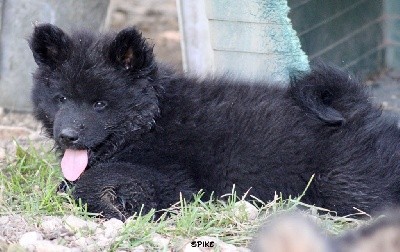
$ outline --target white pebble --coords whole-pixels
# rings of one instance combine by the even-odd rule
[[[158,245],[159,248],[164,249],[164,248],[168,248],[168,245],[170,241],[170,239],[164,237],[159,234],[154,234],[152,238],[152,242],[157,245]]]
[[[99,247],[106,247],[110,245],[111,241],[111,239],[109,239],[104,235],[98,235],[96,238],[96,245]]]
[[[0,219],[0,225],[2,225],[2,226],[7,224],[9,220],[9,217],[7,216],[1,216]]]
[[[80,247],[86,247],[88,245],[87,240],[85,237],[81,237],[77,239],[74,241],[74,244]]]
[[[41,230],[42,228],[43,233],[48,234],[55,232],[63,228],[62,224],[62,220],[58,218],[54,217],[56,218],[50,218],[46,220],[44,220],[40,225]]]
[[[145,252],[146,250],[144,246],[143,245],[139,245],[141,246],[138,246],[134,248],[133,248],[132,252]]]
[[[236,217],[244,216],[243,215],[244,213],[247,218],[249,220],[253,220],[257,218],[259,213],[259,210],[253,205],[250,202],[242,200],[235,203],[235,208],[234,213]]]
[[[93,230],[94,232],[98,226],[99,225],[95,223],[90,221],[86,221],[75,216],[74,216],[71,215],[64,219],[65,223],[65,227],[70,231],[73,232],[84,229]]]
[[[103,226],[106,228],[118,228],[118,229],[123,227],[124,223],[122,221],[115,218],[112,218],[108,220],[104,222],[103,221]]]
[[[81,250],[77,248],[69,248],[61,245],[55,244],[47,240],[41,240],[43,241],[38,241],[35,245],[35,251],[42,252],[80,252]]]
[[[23,247],[27,248],[28,247],[31,245],[34,245],[38,241],[43,240],[43,235],[37,232],[27,232],[21,236],[19,240],[19,244]]]
[[[120,230],[123,226],[124,225],[122,221],[121,221],[117,219],[113,218],[103,223],[104,228],[105,226],[104,234],[106,238],[113,239],[117,236]]]

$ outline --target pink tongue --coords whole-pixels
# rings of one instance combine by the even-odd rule
[[[78,179],[85,169],[88,163],[88,154],[87,150],[77,150],[67,149],[64,153],[64,155],[61,161],[61,167],[65,178],[70,181],[74,181]]]

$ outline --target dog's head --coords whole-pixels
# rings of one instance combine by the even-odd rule
[[[89,32],[76,32],[68,35],[59,28],[50,24],[43,24],[35,27],[34,31],[30,39],[29,44],[38,68],[33,76],[34,84],[32,95],[35,115],[43,124],[46,131],[55,141],[57,145],[65,154],[62,162],[72,166],[77,162],[76,166],[82,167],[88,160],[88,153],[94,155],[102,149],[102,155],[106,155],[118,146],[129,135],[140,134],[152,128],[159,113],[156,81],[157,77],[157,70],[152,48],[135,28],[127,28],[115,35],[96,35]],[[78,173],[74,173],[69,179],[74,180]]]

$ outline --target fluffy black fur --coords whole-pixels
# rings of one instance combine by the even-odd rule
[[[384,206],[399,204],[400,190],[400,132],[395,121],[382,117],[380,109],[372,104],[364,86],[346,73],[332,68],[319,66],[307,74],[297,73],[288,87],[280,87],[261,82],[253,83],[226,78],[200,79],[166,73],[157,67],[151,48],[135,28],[128,28],[115,35],[97,35],[86,32],[76,32],[69,35],[51,24],[36,26],[29,43],[38,66],[33,78],[34,86],[32,93],[35,115],[43,124],[47,132],[55,141],[61,152],[67,148],[88,149],[90,154],[89,166],[76,184],[75,195],[88,204],[90,210],[103,212],[105,216],[121,218],[137,210],[141,204],[159,209],[178,201],[180,190],[187,196],[201,189],[210,194],[222,195],[231,191],[234,183],[240,196],[251,188],[250,194],[267,201],[273,198],[275,192],[296,196],[303,191],[314,173],[315,178],[303,199],[306,202],[337,211],[341,215],[355,212],[354,207],[370,213]],[[77,132],[74,141],[65,141],[59,134],[66,129]],[[110,195],[104,198],[104,188],[113,188],[105,191]]]

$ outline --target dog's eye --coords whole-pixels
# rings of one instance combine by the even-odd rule
[[[59,103],[64,103],[67,99],[65,96],[61,95],[57,95],[55,98],[55,100]]]
[[[93,108],[98,111],[102,110],[109,104],[105,101],[98,101],[93,104]]]

